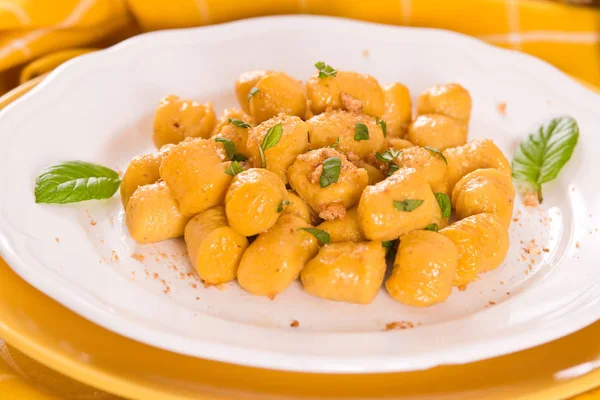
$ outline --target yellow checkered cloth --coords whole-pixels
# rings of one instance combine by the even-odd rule
[[[0,95],[19,84],[52,70],[61,63],[80,54],[112,44],[143,31],[206,25],[256,16],[279,14],[315,14],[337,16],[398,25],[444,28],[475,36],[495,45],[522,51],[546,60],[565,72],[578,78],[600,86],[600,10],[541,1],[481,0],[239,0],[232,1],[214,0],[0,0]],[[6,344],[0,338],[0,393],[3,398],[14,399],[90,398],[105,399],[115,398],[84,386],[46,368]],[[580,397],[587,400],[600,399],[600,390]]]

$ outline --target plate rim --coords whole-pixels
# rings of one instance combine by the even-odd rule
[[[209,35],[221,29],[246,29],[246,25],[272,23],[303,23],[307,20],[345,25],[351,25],[391,31],[400,31],[428,32],[461,40],[488,52],[506,52],[543,68],[568,85],[572,85],[572,92],[577,91],[599,103],[600,97],[554,67],[534,57],[511,50],[498,48],[474,38],[454,32],[433,28],[399,27],[360,21],[353,21],[341,18],[309,16],[272,16],[243,20],[205,27],[181,29],[170,31],[152,32],[129,39],[108,49],[79,57],[66,63],[55,70],[37,87],[0,112],[0,121],[12,109],[24,104],[48,85],[59,79],[63,79],[63,84],[68,84],[69,77],[65,74],[71,69],[83,68],[95,58],[102,57],[106,58],[115,57],[133,47],[151,43],[156,46],[155,36],[173,37],[184,36],[192,36],[198,34]],[[433,361],[418,363],[411,357],[411,366],[406,366],[406,360],[399,360],[399,356],[380,356],[358,357],[354,360],[344,359],[342,363],[337,356],[304,356],[261,350],[252,350],[229,344],[218,344],[205,341],[206,345],[204,351],[193,356],[244,365],[293,371],[344,373],[386,372],[403,371],[429,368],[438,365],[452,363],[465,363],[483,358],[472,354],[458,359],[455,355],[450,363],[438,357]],[[79,315],[109,330],[149,345],[156,346],[162,334],[149,335],[149,329],[142,327],[123,318],[114,316],[75,295],[70,286],[59,281],[40,278],[17,253],[8,240],[9,235],[4,226],[0,224],[0,254],[7,260],[9,267],[30,284]],[[579,319],[580,323],[567,327],[557,328],[540,340],[536,340],[534,344],[513,345],[511,351],[516,351],[553,340],[578,330],[596,321],[599,318],[588,315]],[[160,348],[189,355],[179,347],[163,344]],[[488,351],[485,358],[493,357],[507,352],[503,351]],[[496,340],[491,343],[502,343],[504,340]],[[164,336],[178,337],[171,333]],[[315,364],[320,364],[321,368],[315,368]],[[472,349],[463,353],[473,353]]]

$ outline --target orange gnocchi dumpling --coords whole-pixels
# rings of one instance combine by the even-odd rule
[[[430,186],[425,179],[419,176],[414,168],[402,168],[385,180],[374,185],[366,187],[362,193],[358,207],[358,215],[360,227],[365,237],[371,240],[379,240],[383,241],[394,240],[402,235],[411,231],[424,228],[433,223],[440,224],[442,220],[440,208]]]
[[[415,169],[417,175],[421,177],[429,183],[434,193],[439,192],[446,193],[447,187],[447,165],[442,153],[433,149],[428,149],[421,147],[414,146],[400,151],[398,155],[393,161],[399,166]]]
[[[147,244],[180,237],[184,234],[184,230],[189,218],[181,214],[169,188],[163,181],[138,187],[129,200],[126,207],[126,223],[130,234],[135,241],[141,244]]]
[[[283,206],[288,195],[285,186],[279,177],[273,172],[260,168],[253,168],[236,174],[227,191],[225,199],[225,208],[229,225],[237,232],[245,236],[252,236],[268,229],[275,224],[280,215],[279,208]]]
[[[416,307],[424,307],[443,302],[451,295],[453,281],[458,266],[459,254],[457,247],[450,239],[438,233],[425,230],[417,230],[401,236],[394,263],[394,268],[391,275],[386,282],[386,287],[391,297],[404,304]]]
[[[297,80],[282,72],[272,72],[259,79],[254,85],[250,92],[248,97],[249,111],[250,115],[259,123],[267,120],[281,113],[291,116],[305,117],[307,100],[302,82]]]
[[[479,273],[495,269],[502,263],[506,256],[510,245],[508,232],[501,222],[499,217],[493,214],[481,213],[462,219],[439,231],[439,233],[445,236],[455,244],[459,253],[458,265],[452,285],[459,286],[466,285],[476,279]]]
[[[184,235],[190,261],[203,281],[210,284],[226,283],[236,278],[237,270],[241,257],[248,245],[248,241],[246,237],[236,232],[228,226],[224,206],[219,206],[206,210],[192,218],[186,225]]]
[[[210,137],[216,124],[216,115],[211,103],[202,104],[192,100],[182,100],[178,96],[170,95],[161,100],[154,116],[153,139],[155,145],[158,149],[167,144],[176,144],[189,137],[197,137],[206,138]]]
[[[217,151],[214,139],[206,139],[196,138],[186,140],[175,146],[163,157],[160,168],[160,176],[166,182],[178,203],[182,214],[191,216],[222,203],[227,189],[233,177],[226,173],[227,164],[223,162],[223,156]]]
[[[459,180],[467,174],[478,169],[485,168],[495,168],[511,176],[511,169],[510,162],[492,140],[486,139],[476,139],[465,145],[447,149],[442,152],[447,160],[448,165],[447,169],[448,179],[447,195],[451,196],[455,185]]]
[[[515,192],[511,176],[496,169],[487,168],[489,169],[478,169],[464,176],[456,185],[453,190],[452,199],[452,203],[456,211],[456,215],[460,219],[473,215],[481,213],[487,213],[496,214],[502,223],[507,229],[510,225],[513,212]]]
[[[237,274],[238,282],[242,288],[255,295],[273,297],[287,288],[293,281],[297,279],[306,262],[317,254],[319,247],[318,241],[314,236],[302,229],[312,227],[304,220],[296,215],[289,214],[281,216],[275,225],[265,232],[259,234],[257,238],[245,251],[240,262]]]
[[[417,104],[417,115],[434,114],[440,114],[451,118],[463,124],[468,125],[471,113],[472,105],[472,100],[469,92],[462,86],[455,83],[438,85],[425,90],[419,97]]]
[[[278,210],[281,210],[282,215],[288,214],[292,214],[300,217],[310,224],[315,225],[322,221],[311,207],[296,193],[292,191],[288,191],[287,195],[287,199],[281,206]]]
[[[346,210],[354,206],[358,203],[361,193],[368,183],[368,172],[350,163],[344,155],[331,148],[322,148],[299,155],[296,160],[288,170],[288,176],[290,185],[318,214],[322,219],[331,220],[338,218],[343,218],[346,214]]]
[[[250,113],[249,101],[251,96],[250,97],[250,93],[255,86],[258,81],[272,72],[267,70],[252,70],[241,74],[237,79],[235,83],[235,91],[238,102],[244,111],[248,114]]]
[[[407,134],[405,138],[412,143],[419,146],[427,146],[441,151],[447,148],[464,145],[467,140],[467,128],[464,124],[444,115],[438,114],[425,114],[417,117],[410,125]]]
[[[361,242],[366,240],[361,231],[359,226],[358,215],[358,211],[356,207],[348,210],[345,217],[333,220],[323,222],[317,226],[317,229],[327,232],[330,236],[330,243],[353,242]]]
[[[377,123],[376,119],[363,114],[355,114],[344,111],[328,111],[314,117],[307,121],[310,144],[312,149],[334,146],[340,152],[346,154],[350,157],[357,157],[363,159],[373,156],[375,152],[379,151],[384,147],[385,141],[381,123]]]
[[[376,79],[372,76],[355,72],[337,70],[334,75],[324,76],[321,74],[317,74],[308,79],[306,86],[306,92],[312,113],[316,115],[332,109],[334,110],[343,109],[356,113],[363,113],[372,117],[381,117],[384,112],[385,103],[383,90]]]
[[[307,124],[297,116],[291,116],[280,114],[275,117],[268,120],[249,130],[247,144],[248,153],[254,166],[261,167],[263,162],[260,152],[260,148],[264,149],[264,159],[267,169],[277,174],[282,181],[287,184],[288,180],[286,173],[291,164],[295,161],[297,156],[307,151],[309,147],[307,132]]]
[[[305,291],[318,297],[330,300],[361,304],[369,304],[376,296],[382,284],[386,268],[386,263],[385,259],[386,251],[381,242],[375,241],[371,242],[352,242],[336,243],[321,247],[317,256],[307,263],[301,274],[301,278]]]
[[[390,138],[403,138],[407,132],[408,126],[412,119],[412,103],[409,91],[407,87],[400,83],[394,83],[385,87],[384,91],[385,95],[385,110],[382,119],[385,121],[387,129],[387,136]]]

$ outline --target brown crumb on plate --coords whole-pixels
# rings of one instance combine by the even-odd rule
[[[298,322],[300,321],[294,320],[290,323],[290,327],[297,328],[295,327],[299,327],[300,323]]]
[[[144,261],[145,257],[142,255],[137,253],[133,253],[129,256],[137,261],[142,263]]]
[[[386,324],[385,331],[394,330],[400,329],[398,330],[410,329],[414,328],[414,324],[412,322],[408,321],[396,321]]]
[[[369,51],[368,49],[364,49],[362,52],[362,53],[364,57],[368,57],[369,55]]]
[[[497,110],[501,116],[506,116],[506,110],[507,104],[506,102],[502,102],[497,104]]]
[[[466,291],[467,289],[467,285],[460,285],[459,287],[458,285],[458,290],[461,291]]]
[[[577,249],[580,249],[581,245],[580,247],[580,242],[579,241],[575,243],[577,244],[575,245]]]
[[[55,240],[57,243],[60,243],[60,238],[58,237],[56,237]]]
[[[529,193],[525,193],[523,196],[523,202],[526,207],[535,207],[539,206],[539,201],[536,193],[530,192]]]

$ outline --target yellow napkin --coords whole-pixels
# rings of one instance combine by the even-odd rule
[[[205,25],[263,15],[304,13],[337,16],[398,25],[433,27],[453,30],[477,37],[495,45],[525,52],[541,58],[579,79],[600,85],[600,10],[539,1],[483,0],[247,0],[224,1],[220,0],[0,0],[0,94],[19,84],[51,70],[72,57],[106,46],[143,31]],[[53,399],[58,397],[45,393],[49,390],[62,398],[114,398],[84,386],[48,369],[14,349],[0,339],[0,393],[4,398],[35,399]],[[580,396],[581,400],[600,400],[600,390]],[[45,389],[39,391],[32,384]]]

